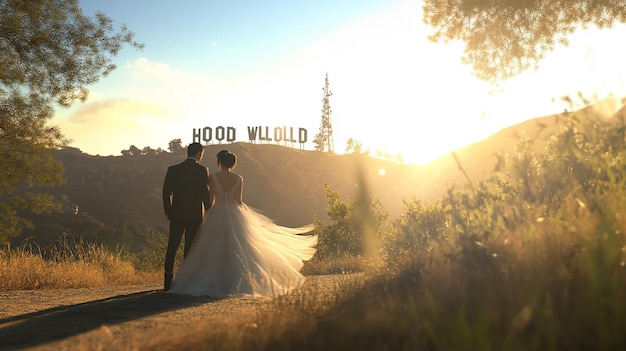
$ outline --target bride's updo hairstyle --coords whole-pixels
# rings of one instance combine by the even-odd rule
[[[220,165],[221,163],[222,167],[229,169],[233,168],[236,164],[237,159],[236,155],[227,150],[221,150],[217,155],[217,159]]]

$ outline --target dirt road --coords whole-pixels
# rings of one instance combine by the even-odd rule
[[[161,286],[123,286],[116,287],[0,292],[0,350],[177,350],[176,340],[184,340],[185,335],[196,335],[200,332],[206,333],[213,326],[240,328],[254,327],[258,313],[273,308],[269,298],[238,298],[216,299],[169,294],[160,291]],[[341,277],[332,275],[308,277],[306,285],[315,287],[317,291],[332,292]],[[166,334],[177,335],[171,343],[164,342]]]

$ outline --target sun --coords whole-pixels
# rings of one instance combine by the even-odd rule
[[[378,173],[381,177],[382,176],[386,175],[386,170],[384,168],[380,168],[378,171]]]

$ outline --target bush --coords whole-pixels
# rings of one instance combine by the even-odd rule
[[[326,222],[316,219],[315,224],[318,241],[317,252],[313,259],[336,259],[346,256],[360,256],[366,254],[370,245],[369,240],[375,240],[384,222],[388,216],[387,212],[377,199],[372,200],[367,195],[363,186],[355,188],[355,194],[347,201],[342,201],[338,193],[325,184],[325,193],[328,200],[327,213],[330,220]]]
[[[140,271],[144,271],[148,272],[155,271],[162,271],[164,268],[164,263],[168,242],[168,235],[160,232],[151,231],[146,238],[146,246],[140,251],[129,255],[129,260],[133,263],[134,267]],[[181,245],[178,250],[175,259],[175,268],[182,262],[183,252],[183,246]]]

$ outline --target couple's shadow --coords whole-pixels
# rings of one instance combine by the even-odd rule
[[[146,291],[106,298],[72,305],[60,306],[43,310],[0,319],[0,349],[15,349],[27,347],[33,347],[57,341],[106,326],[114,325],[173,310],[219,301],[215,298],[163,293],[159,290]]]

